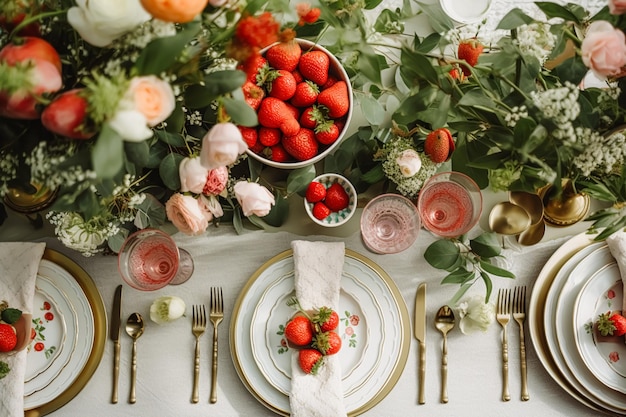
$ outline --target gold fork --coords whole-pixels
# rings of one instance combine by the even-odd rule
[[[211,383],[210,403],[216,403],[217,399],[217,381],[218,359],[218,326],[223,319],[224,315],[223,304],[222,288],[212,287],[210,297],[210,315],[209,317],[214,327],[213,340],[212,376]]]
[[[510,291],[507,289],[499,289],[498,296],[496,319],[503,329],[502,344],[502,374],[503,378],[502,399],[504,401],[510,401],[510,396],[508,384],[508,348],[507,325],[510,320],[511,311],[510,298]]]
[[[527,383],[527,372],[526,353],[524,331],[524,323],[526,312],[526,286],[518,286],[514,288],[513,297],[513,317],[519,326],[520,349],[521,377],[521,398],[523,402],[529,400],[529,395]]]
[[[207,323],[206,314],[206,309],[204,305],[192,305],[192,332],[196,339],[195,347],[194,370],[193,391],[191,401],[193,403],[198,403],[199,399],[199,380],[200,358],[200,347],[199,340],[201,335],[205,332]]]

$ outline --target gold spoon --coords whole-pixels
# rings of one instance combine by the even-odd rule
[[[129,317],[126,324],[126,333],[133,339],[132,352],[131,377],[131,383],[129,399],[129,403],[134,404],[136,401],[136,388],[135,390],[137,363],[136,357],[137,349],[137,339],[143,334],[144,328],[144,322],[141,315],[138,313],[132,313]]]
[[[440,400],[443,404],[448,402],[447,387],[447,333],[455,327],[455,317],[453,311],[449,306],[445,305],[438,310],[435,317],[435,326],[443,335],[442,357],[441,376],[441,396]]]

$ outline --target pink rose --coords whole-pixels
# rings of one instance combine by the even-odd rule
[[[234,185],[234,189],[235,195],[242,208],[243,212],[246,217],[253,214],[259,217],[263,217],[270,213],[271,208],[275,203],[274,197],[267,188],[256,183],[241,181]]]
[[[228,181],[229,175],[228,168],[224,166],[210,170],[208,174],[206,181],[203,188],[202,193],[208,195],[218,195],[223,192]]]
[[[198,235],[207,230],[209,220],[212,220],[212,214],[204,209],[204,205],[198,200],[191,196],[187,196],[179,193],[172,195],[165,205],[167,217],[176,227],[179,231],[188,235]]]
[[[179,175],[181,183],[181,192],[192,192],[198,194],[202,193],[209,174],[209,171],[200,164],[200,158],[184,158],[179,165]]]
[[[244,141],[241,133],[237,126],[231,123],[218,123],[211,128],[203,138],[200,156],[200,160],[203,166],[210,170],[223,166],[228,166],[235,162],[239,156],[247,149],[247,145]]]
[[[599,77],[604,78],[619,73],[621,68],[626,64],[626,38],[623,32],[614,28],[608,21],[594,21],[589,27],[581,46],[581,53],[584,64],[588,67]]]
[[[610,13],[614,15],[621,15],[625,13],[626,13],[626,0],[609,0],[608,4]]]
[[[175,97],[170,84],[155,76],[143,76],[141,77],[134,77],[131,81],[127,94],[133,102],[133,108],[144,115],[149,126],[154,126],[164,121],[171,114],[175,107]]]

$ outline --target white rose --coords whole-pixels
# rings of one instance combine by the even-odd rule
[[[208,197],[204,195],[200,195],[199,200],[207,211],[212,214],[213,217],[218,218],[224,215],[223,209],[217,197],[213,195],[208,196]]]
[[[141,24],[151,19],[151,15],[144,10],[139,0],[76,0],[77,6],[70,8],[67,13],[68,22],[80,35],[85,41],[97,47],[105,47],[119,37],[132,30]]]
[[[192,192],[197,194],[201,194],[208,177],[209,171],[200,164],[200,158],[194,158],[184,158],[179,165],[179,173],[181,184],[181,192]]]
[[[141,112],[134,110],[118,110],[115,114],[109,121],[109,125],[125,140],[133,142],[139,142],[151,138],[153,135],[153,131],[147,127],[147,122],[145,117]]]
[[[235,184],[234,189],[235,195],[242,208],[243,212],[246,217],[253,214],[259,217],[264,217],[271,211],[271,207],[276,203],[274,197],[267,188],[258,184],[245,181],[241,181]]]
[[[181,298],[174,296],[164,296],[158,298],[151,304],[150,311],[150,316],[151,320],[158,324],[161,324],[175,320],[183,316],[186,308],[185,302]]]
[[[418,173],[421,168],[422,164],[421,159],[419,155],[415,150],[411,149],[407,149],[400,153],[396,160],[396,162],[400,168],[401,172],[404,177],[411,177]]]
[[[458,305],[461,321],[460,319],[459,326],[462,333],[467,334],[471,333],[477,330],[486,331],[495,318],[495,305],[492,303],[485,303],[483,296],[476,295]]]
[[[246,151],[247,146],[237,126],[231,123],[220,123],[213,126],[206,134],[203,139],[200,157],[200,161],[203,166],[210,170],[222,166],[226,166],[230,165],[236,161],[239,155]]]

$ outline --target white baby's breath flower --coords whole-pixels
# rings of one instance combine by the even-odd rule
[[[71,212],[48,212],[47,218],[51,224],[55,226],[55,233],[60,241],[66,246],[79,252],[87,257],[95,255],[103,250],[103,245],[109,237],[118,233],[119,227],[103,218],[96,216],[86,222],[79,213]]]
[[[476,295],[458,304],[458,308],[460,317],[459,327],[462,333],[469,334],[479,330],[485,332],[488,328],[495,318],[495,305],[492,303],[484,303],[484,296]]]

